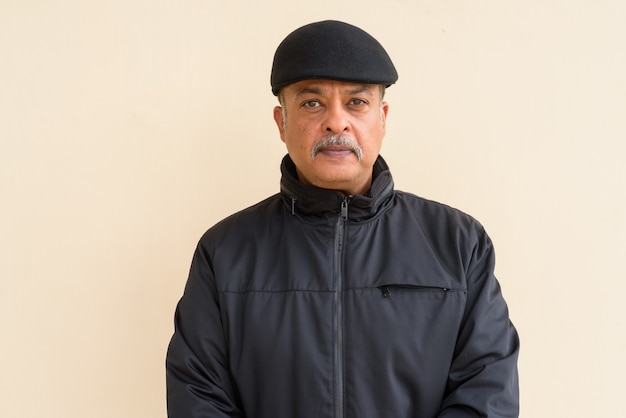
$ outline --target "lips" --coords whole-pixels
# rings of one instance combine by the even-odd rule
[[[349,152],[354,153],[355,151],[352,147],[344,145],[329,145],[320,149],[319,152]]]
[[[342,145],[330,145],[321,148],[316,151],[316,156],[323,155],[329,158],[344,158],[353,155],[358,156],[354,149],[348,146]]]

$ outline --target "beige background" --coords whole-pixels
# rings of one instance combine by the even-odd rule
[[[279,41],[296,26],[329,17],[349,21],[373,33],[386,47],[399,70],[400,82],[388,91],[389,127],[382,153],[390,164],[398,187],[458,207],[479,219],[491,234],[498,252],[497,272],[523,342],[520,361],[522,417],[602,417],[622,414],[626,354],[625,295],[626,223],[626,3],[622,0],[487,0],[353,1],[322,0],[309,4],[291,1],[111,0],[0,0],[0,331],[0,417],[57,418],[165,417],[164,357],[173,326],[173,312],[184,285],[192,251],[204,230],[226,215],[278,191],[278,165],[284,151],[271,117],[275,100],[269,89],[270,60]]]

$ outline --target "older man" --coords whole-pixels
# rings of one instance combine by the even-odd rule
[[[185,292],[177,308],[174,333],[167,356],[168,416],[173,417],[323,418],[480,417],[518,417],[517,337],[494,274],[494,248],[480,223],[460,211],[394,189],[390,170],[379,154],[386,127],[388,104],[383,100],[385,89],[397,80],[396,70],[385,50],[373,37],[357,27],[334,20],[305,25],[288,35],[275,52],[271,78],[272,91],[280,99],[273,115],[288,152],[282,162],[281,192],[222,221],[207,231],[196,249]]]

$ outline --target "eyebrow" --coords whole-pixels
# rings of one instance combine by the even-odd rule
[[[351,95],[355,95],[363,93],[367,93],[371,95],[373,95],[369,86],[365,85],[363,85],[350,90],[349,89],[347,93]]]
[[[322,90],[320,88],[313,86],[305,86],[296,93],[296,97],[298,97],[307,94],[322,94]],[[347,95],[354,95],[364,93],[364,92],[373,95],[369,86],[367,85],[362,85],[346,91]]]
[[[320,88],[307,86],[301,89],[296,93],[296,97],[307,94],[320,94],[322,93]]]

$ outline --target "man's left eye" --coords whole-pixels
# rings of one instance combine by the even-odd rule
[[[356,105],[361,105],[366,104],[366,101],[361,99],[352,99],[351,102],[351,104]]]

